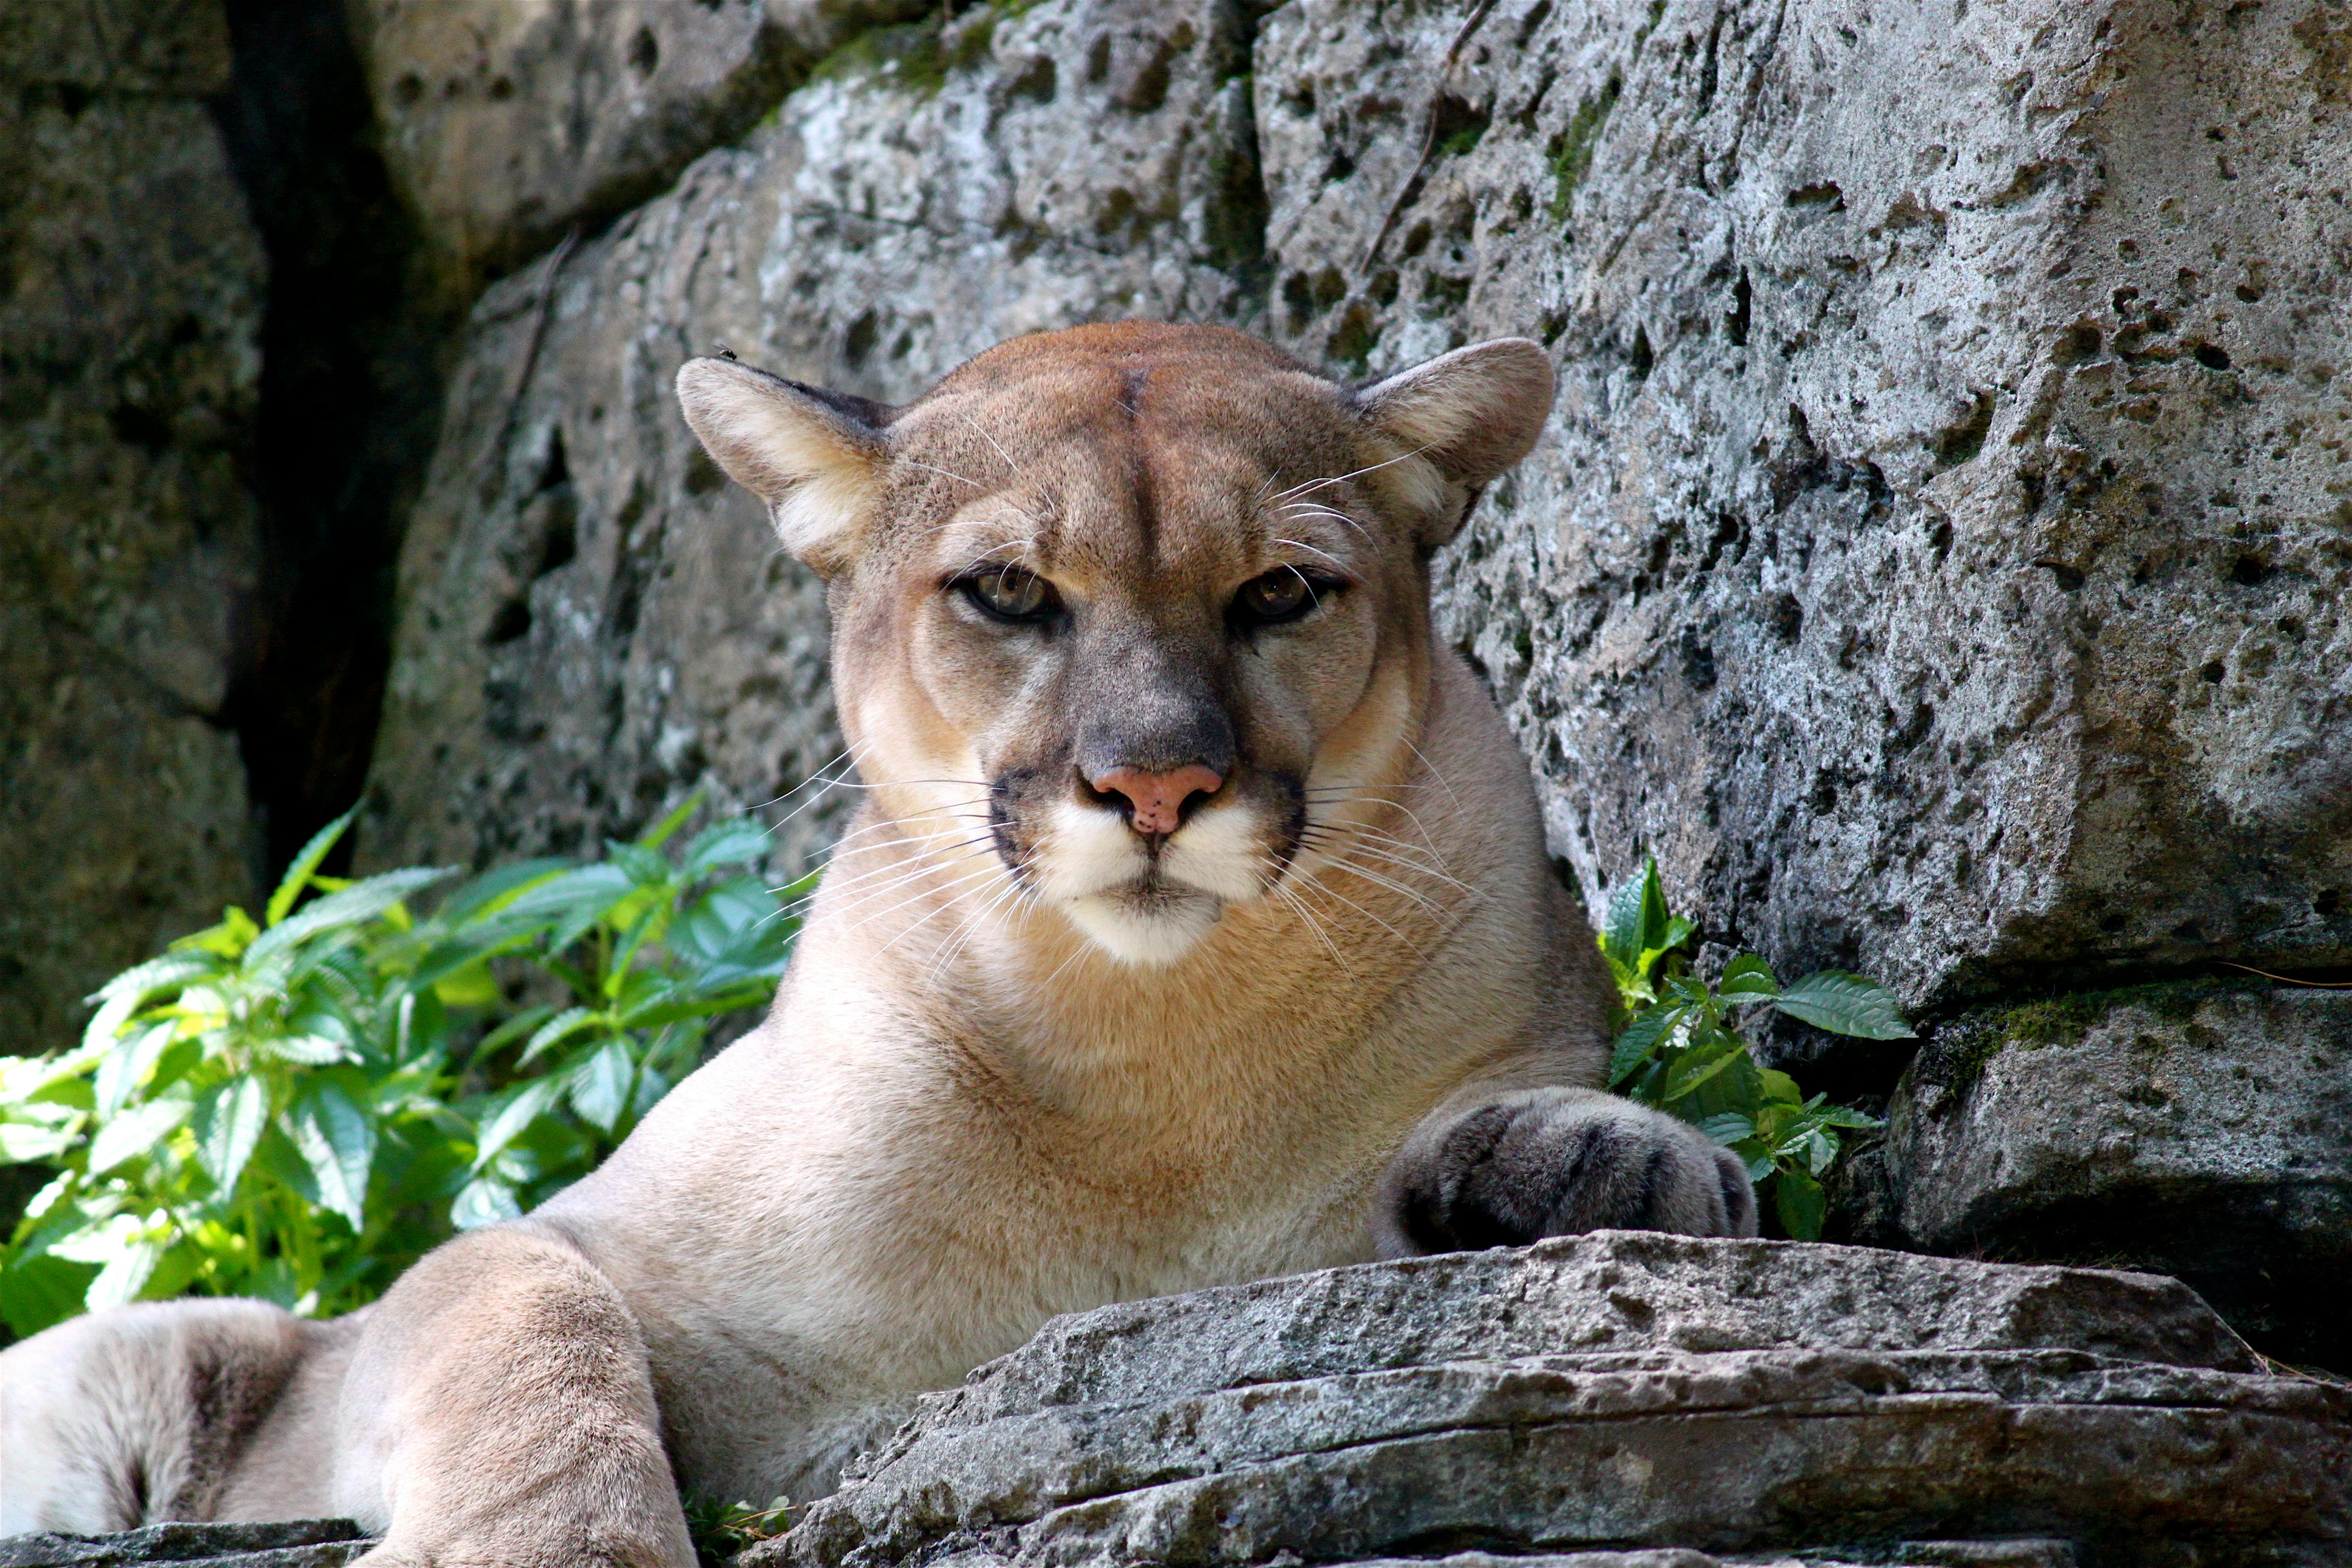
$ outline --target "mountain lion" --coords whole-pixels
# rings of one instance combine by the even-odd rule
[[[691,360],[677,374],[685,416],[719,467],[763,500],[786,548],[829,580],[835,693],[863,789],[768,1021],[676,1089],[602,1168],[525,1218],[462,1235],[415,1265],[373,1309],[325,1324],[232,1300],[146,1305],[65,1323],[0,1354],[1,1529],[121,1530],[152,1520],[352,1516],[385,1537],[370,1563],[494,1568],[593,1563],[692,1568],[680,1495],[812,1497],[907,1407],[1070,1310],[1388,1256],[1499,1245],[1607,1226],[1752,1235],[1755,1205],[1740,1163],[1677,1121],[1599,1092],[1609,985],[1586,922],[1549,867],[1527,765],[1478,680],[1430,631],[1429,563],[1489,482],[1530,450],[1551,406],[1552,370],[1530,342],[1485,342],[1354,391],[1234,331],[1131,323],[1026,336],[983,353],[903,409],[794,384],[722,357]]]

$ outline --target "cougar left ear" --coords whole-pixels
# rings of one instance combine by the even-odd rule
[[[1453,537],[1476,492],[1528,454],[1542,432],[1555,395],[1555,374],[1541,346],[1526,339],[1506,337],[1460,348],[1355,393],[1358,413],[1371,426],[1434,468],[1438,492],[1419,498],[1427,517],[1423,542],[1433,548]]]
[[[677,391],[685,417],[711,458],[730,478],[763,500],[785,548],[821,574],[829,577],[847,566],[878,499],[887,451],[885,428],[897,411],[868,400],[795,383],[729,359],[705,357],[688,360],[677,374]]]

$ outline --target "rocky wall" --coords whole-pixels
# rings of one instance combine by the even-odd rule
[[[1915,1001],[2223,955],[2284,968],[2352,957],[2352,406],[2336,377],[2352,341],[2339,281],[2352,259],[2343,12],[2322,4],[2231,10],[2118,0],[1998,5],[1723,3],[1453,6],[1299,0],[1269,17],[1255,59],[1280,335],[1307,353],[1377,374],[1483,334],[1536,332],[1554,348],[1565,383],[1553,436],[1446,556],[1441,604],[1538,764],[1554,846],[1591,897],[1654,847],[1671,887],[1720,932],[1798,966],[1846,963],[1888,978]]]
[[[257,870],[244,766],[225,714],[256,574],[256,509],[246,479],[258,394],[266,258],[205,100],[229,83],[228,30],[218,0],[115,0],[65,7],[39,0],[0,3],[0,1054],[31,1053],[69,1041],[84,1018],[83,994],[172,938],[217,919],[223,902],[249,899]]]
[[[366,855],[378,864],[572,850],[639,826],[696,790],[719,810],[769,805],[835,758],[821,584],[779,550],[756,504],[724,481],[677,416],[670,379],[682,360],[719,343],[782,374],[891,401],[910,399],[947,369],[1005,336],[1110,316],[1249,321],[1257,232],[1243,15],[1220,0],[1050,0],[1010,16],[990,9],[868,35],[835,58],[740,145],[709,153],[675,187],[592,240],[562,247],[485,295],[448,399],[441,442],[408,534],[394,672],[364,821]],[[804,860],[827,818],[821,810],[798,818],[778,851],[787,868]]]

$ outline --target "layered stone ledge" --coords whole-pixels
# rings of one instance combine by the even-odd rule
[[[1057,1321],[1028,1346],[940,1396],[786,1537],[747,1556],[751,1568],[889,1568],[950,1556],[1031,1564],[1213,1564],[1435,1558],[1474,1551],[1683,1568],[1726,1554],[1800,1552],[1820,1562],[2323,1563],[2352,1552],[2352,1390],[2272,1374],[2190,1290],[2157,1276],[1931,1258],[1857,1248],[1601,1233],[1527,1249],[1377,1265],[1105,1310]]]

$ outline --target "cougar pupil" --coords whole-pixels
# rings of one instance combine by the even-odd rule
[[[1035,620],[1052,608],[1052,593],[1045,582],[1035,574],[1016,567],[1006,567],[964,580],[962,586],[967,595],[987,614],[1007,620]]]
[[[1237,605],[1247,617],[1261,622],[1276,622],[1297,618],[1314,605],[1317,585],[1296,568],[1283,567],[1245,583],[1236,595]]]

